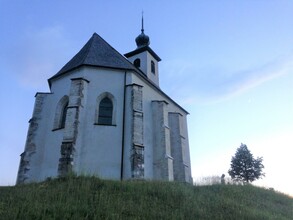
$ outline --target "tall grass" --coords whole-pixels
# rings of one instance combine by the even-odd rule
[[[13,187],[0,187],[0,219],[10,220],[11,219],[58,219],[62,220],[67,219],[281,219],[292,219],[293,213],[293,199],[278,193],[249,185],[245,186],[233,185],[224,185],[194,186],[182,183],[166,182],[126,181],[121,182],[101,180],[93,177],[73,177],[49,180],[42,183],[34,184],[21,185]]]

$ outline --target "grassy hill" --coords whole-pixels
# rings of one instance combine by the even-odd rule
[[[0,187],[0,219],[8,220],[13,219],[29,220],[36,219],[58,219],[62,220],[69,219],[226,219],[276,219],[280,220],[293,218],[293,199],[285,195],[277,193],[273,191],[248,185],[246,186],[228,185],[194,186],[184,184],[168,182],[126,181],[121,182],[117,181],[108,181],[102,180],[92,177],[69,177],[69,178],[49,180],[45,182],[9,187]]]

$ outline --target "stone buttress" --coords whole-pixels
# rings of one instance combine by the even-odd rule
[[[173,159],[171,155],[170,138],[170,129],[168,125],[168,113],[166,109],[168,103],[164,101],[152,101],[152,105],[153,127],[153,171],[154,179],[170,181],[174,180],[173,171]]]
[[[143,95],[142,86],[136,84],[132,84],[131,86],[130,84],[131,94],[131,102],[132,116],[131,131],[132,129],[131,136],[132,147],[131,152],[131,177],[135,179],[143,179],[144,177],[144,152],[143,129],[143,106],[142,97]]]
[[[175,112],[169,112],[168,115],[170,130],[170,135],[171,147],[172,157],[174,158],[173,163],[174,175],[174,179],[175,181],[186,182],[190,182],[190,172],[189,174],[190,167],[187,149],[186,142],[186,137],[184,136],[183,127],[182,129],[183,123],[183,118],[182,114]]]
[[[21,156],[19,168],[16,182],[17,184],[21,183],[25,183],[27,180],[31,181],[32,176],[31,178],[30,172],[32,172],[31,170],[31,166],[33,162],[33,157],[37,152],[37,150],[39,150],[37,141],[38,134],[40,133],[39,128],[40,123],[42,119],[42,116],[44,109],[43,107],[47,96],[51,94],[49,93],[37,93],[35,97],[35,103],[33,112],[32,117],[29,121],[29,127],[24,152],[19,156]],[[36,170],[34,170],[34,172],[39,172]],[[37,153],[41,154],[41,151]]]
[[[73,171],[74,158],[78,158],[74,155],[75,153],[78,134],[80,130],[82,118],[81,112],[85,104],[85,93],[87,89],[87,84],[90,82],[82,78],[75,78],[71,80],[71,84],[69,98],[69,102],[67,110],[66,118],[65,127],[62,144],[61,144],[59,164],[58,167],[58,175],[63,176]]]

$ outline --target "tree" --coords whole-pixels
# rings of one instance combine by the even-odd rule
[[[249,150],[246,145],[241,143],[241,145],[236,151],[235,156],[232,157],[231,162],[231,166],[228,172],[232,179],[234,179],[238,181],[243,181],[247,183],[252,182],[257,179],[261,178],[266,175],[262,171],[264,167],[262,163],[263,159],[262,157],[257,157],[255,160],[252,154]]]

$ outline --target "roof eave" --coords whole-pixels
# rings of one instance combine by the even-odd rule
[[[82,64],[77,66],[73,68],[72,68],[60,73],[58,73],[48,79],[49,85],[51,88],[51,80],[53,80],[63,76],[64,75],[65,75],[70,72],[78,69],[82,67],[94,67],[110,69],[123,70],[134,70],[136,69],[128,68],[116,67],[112,67],[100,65],[98,65]]]
[[[158,62],[162,60],[161,59],[149,46],[142,46],[144,47],[140,47],[132,51],[125,54],[123,55],[128,58],[140,53],[146,51],[148,51]]]

